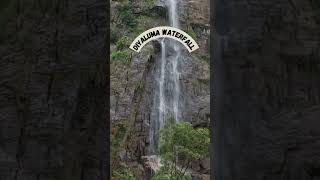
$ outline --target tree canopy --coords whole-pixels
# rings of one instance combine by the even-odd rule
[[[166,121],[165,127],[160,131],[160,155],[162,166],[153,178],[153,180],[171,180],[175,179],[180,180],[189,180],[190,178],[186,175],[188,168],[190,168],[192,162],[208,155],[209,151],[209,145],[210,141],[209,134],[209,130],[206,128],[193,128],[191,124],[187,122],[176,123],[175,119],[171,118]]]

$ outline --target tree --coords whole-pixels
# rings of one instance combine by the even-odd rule
[[[162,166],[153,178],[153,180],[187,180],[191,178],[185,175],[187,170],[190,167],[192,162],[208,155],[210,138],[209,137],[209,130],[206,128],[193,128],[191,124],[187,122],[176,123],[174,118],[169,118],[164,127],[160,132],[160,155]]]

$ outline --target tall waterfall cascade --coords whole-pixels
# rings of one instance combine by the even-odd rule
[[[153,154],[157,155],[159,150],[159,138],[160,130],[164,125],[166,118],[173,117],[177,121],[181,121],[181,105],[180,101],[181,99],[180,86],[179,75],[180,77],[179,66],[179,60],[181,56],[180,48],[180,44],[173,40],[169,39],[160,39],[161,49],[161,53],[157,64],[156,71],[156,77],[155,77],[157,85],[156,92],[155,92],[153,113],[155,114],[151,120],[151,125],[149,138],[150,144],[150,150],[149,154]],[[170,26],[174,27],[179,28],[178,0],[166,0],[166,4],[168,11]]]

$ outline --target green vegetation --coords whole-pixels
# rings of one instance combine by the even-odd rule
[[[191,178],[186,175],[188,170],[193,162],[208,155],[209,137],[209,129],[201,128],[194,129],[191,124],[186,122],[180,123],[175,123],[175,119],[170,118],[161,132],[160,155],[163,166],[156,173],[152,180],[188,180]],[[117,71],[124,70],[121,68],[113,68],[118,66],[127,65],[130,61],[132,56],[131,51],[128,47],[133,40],[141,33],[149,28],[159,25],[167,25],[165,18],[158,13],[152,14],[149,8],[153,6],[154,0],[146,0],[140,4],[142,9],[136,9],[130,1],[126,0],[116,0],[114,12],[111,18],[111,55],[111,67]],[[125,161],[126,157],[123,157],[125,153],[129,153],[128,160],[131,156],[131,149],[129,148],[130,140],[130,130],[134,123],[130,126],[130,120],[124,120],[120,123],[112,123],[111,142],[111,165],[112,173],[111,180],[135,180],[139,173],[136,168]],[[198,37],[189,23],[186,31],[192,38],[196,39]],[[142,82],[135,86],[135,92],[139,93],[145,88]],[[140,11],[135,13],[135,10]]]
[[[150,28],[153,27],[153,22],[155,18],[159,18],[160,17],[156,15],[149,10],[153,7],[154,1],[155,0],[145,0],[145,2],[140,2],[144,5],[141,5],[142,9],[141,12],[134,13],[134,10],[133,3],[126,0],[120,1],[122,0],[117,0],[118,2],[122,2],[115,7],[115,11],[111,19],[111,42],[116,44],[120,37],[125,36],[131,41],[137,36],[141,33]],[[164,25],[166,23],[164,23],[160,25]],[[155,15],[157,17],[152,17]]]
[[[209,130],[206,128],[193,128],[191,124],[186,122],[176,123],[174,119],[170,117],[161,132],[160,147],[160,154],[162,166],[152,179],[155,180],[190,180],[186,173],[192,162],[208,155],[209,151]],[[135,180],[135,178],[132,169],[120,161],[118,153],[123,150],[122,143],[127,130],[127,121],[119,123],[113,123],[111,130],[111,152],[112,162],[111,160],[112,173],[111,180]]]
[[[197,40],[197,34],[196,34],[191,26],[188,26],[187,29],[186,33],[190,35],[196,42]]]
[[[131,57],[130,55],[131,55],[128,49],[129,44],[127,36],[123,36],[123,37],[119,39],[116,43],[116,50],[112,51],[111,56],[111,62],[113,63],[120,64],[118,63],[124,64],[128,63]]]
[[[114,63],[125,63],[129,62],[130,58],[130,54],[131,55],[129,51],[130,50],[126,50],[120,51],[122,50],[116,50],[118,51],[113,51],[111,54],[111,62]]]
[[[139,26],[137,26],[137,27],[131,30],[132,36],[135,38],[139,35],[147,29],[145,29]]]
[[[167,166],[164,167],[162,167],[156,174],[152,179],[153,180],[191,180],[191,178],[185,175],[175,175],[171,173],[174,173],[174,171],[173,171]]]
[[[134,16],[132,10],[133,12],[132,6],[130,4],[126,4],[123,6],[119,7],[118,14],[118,15],[120,18],[122,22],[123,23],[128,27],[132,29],[136,27],[138,23],[136,17]]]
[[[126,125],[122,123],[117,123],[119,124],[114,124],[112,128],[111,139],[112,152],[116,152],[118,151],[121,144],[121,143],[126,131]]]
[[[118,50],[124,50],[122,49],[127,48],[129,42],[128,41],[128,37],[126,36],[124,36],[118,40],[116,44],[117,51]]]
[[[187,27],[186,32],[188,34],[195,40],[197,40],[197,35],[194,31],[190,22],[187,22],[186,27]],[[186,15],[187,19],[191,19],[192,13],[190,7],[187,7],[186,11]]]
[[[118,27],[111,26],[110,33],[110,42],[114,44],[115,43],[118,41],[119,37],[120,36],[118,31]]]
[[[124,123],[114,123],[111,129],[111,137],[110,135],[111,141],[111,156],[112,160],[111,161],[112,171],[111,180],[135,180],[134,176],[132,171],[126,164],[119,162],[118,155],[120,154],[118,154],[122,149],[122,145],[121,147],[124,138],[127,131],[126,126],[126,122]]]
[[[154,3],[154,0],[145,0],[147,4],[147,5],[151,7]]]
[[[186,172],[188,168],[190,168],[192,162],[201,158],[205,157],[209,152],[209,144],[210,140],[209,135],[209,130],[206,128],[193,128],[191,124],[186,122],[176,123],[174,119],[170,117],[161,132],[160,149],[160,153],[161,161],[163,165],[153,178],[153,180],[171,180],[175,179],[180,180],[189,180],[190,178],[186,176]]]
[[[132,172],[128,166],[124,165],[122,165],[122,167],[116,171],[113,171],[113,175],[111,179],[114,180],[137,180],[134,177],[133,173]]]

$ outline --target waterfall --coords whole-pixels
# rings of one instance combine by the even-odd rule
[[[172,93],[172,103],[173,113],[172,113],[176,121],[180,121],[180,110],[179,106],[180,96],[180,89],[179,78],[180,74],[178,70],[178,64],[180,56],[180,46],[173,40],[171,40],[169,46],[173,47],[174,53],[173,51],[173,56],[171,59],[171,65],[169,71],[169,79],[173,84],[173,88],[171,89]],[[178,4],[177,0],[167,0],[167,5],[169,14],[170,26],[174,27],[179,28],[179,21],[178,8]],[[165,51],[165,46],[161,51]]]
[[[164,93],[165,89],[164,90],[165,76],[166,56],[166,52],[165,43],[165,39],[162,39],[161,44],[161,67],[159,82],[159,107],[158,112],[159,110],[158,116],[159,128],[162,128],[163,126],[164,118],[166,110],[165,99]]]
[[[167,3],[166,3],[168,7],[169,13],[170,26],[174,27],[179,28],[180,24],[179,26],[179,19],[178,8],[178,4],[177,0],[167,0]]]
[[[174,27],[179,28],[179,16],[177,12],[178,12],[178,7],[177,9],[178,5],[177,0],[167,0],[167,3],[166,3],[168,7],[169,13],[170,26]]]
[[[149,139],[150,143],[149,154],[158,154],[159,138],[160,129],[163,127],[166,118],[170,117],[174,117],[176,121],[181,120],[180,94],[179,67],[179,60],[181,56],[180,45],[173,40],[169,39],[163,39],[160,41],[161,47],[161,52],[159,60],[160,62],[157,63],[156,72],[156,78],[157,86],[154,99],[154,115],[151,121],[151,125]],[[178,4],[177,0],[166,0],[166,4],[168,11],[170,26],[174,27],[179,28]]]

